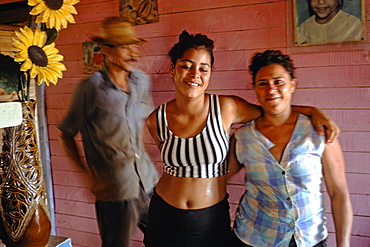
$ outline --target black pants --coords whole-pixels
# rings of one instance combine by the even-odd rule
[[[95,203],[100,234],[102,241],[102,247],[130,247],[130,239],[137,225],[144,233],[147,225],[147,216],[150,199],[150,195],[147,195],[141,188],[141,194],[139,199],[120,201],[98,201]]]
[[[148,219],[148,226],[144,238],[144,243],[146,247],[228,247],[232,232],[231,233],[229,210],[229,205],[226,197],[224,200],[208,208],[193,210],[178,209],[168,204],[154,192],[150,205]]]

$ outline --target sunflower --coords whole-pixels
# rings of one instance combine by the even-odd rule
[[[75,23],[74,16],[73,18],[72,14],[78,14],[73,4],[74,5],[81,0],[28,0],[28,6],[35,6],[30,13],[32,15],[40,15],[36,19],[36,23],[46,23],[47,28],[51,29],[54,28],[58,31],[62,28],[67,28],[68,22]]]
[[[35,31],[25,26],[24,29],[20,28],[20,32],[14,31],[18,39],[13,38],[13,46],[16,50],[14,61],[19,62],[23,62],[20,69],[22,71],[26,71],[30,70],[30,77],[33,78],[37,77],[37,82],[40,86],[44,80],[47,86],[50,83],[57,84],[58,78],[62,78],[62,71],[66,70],[64,64],[60,63],[63,59],[62,55],[58,54],[59,50],[55,48],[55,44],[54,42],[49,45],[45,45],[47,38],[47,33],[43,31],[42,32],[38,26]]]

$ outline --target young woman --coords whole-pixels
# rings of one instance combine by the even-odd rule
[[[263,110],[263,115],[240,128],[236,131],[230,145],[230,175],[244,166],[246,191],[243,196],[236,215],[235,226],[235,234],[240,240],[233,246],[237,247],[258,246],[272,247],[279,246],[304,246],[327,247],[326,239],[328,235],[324,213],[323,196],[321,190],[322,179],[324,179],[331,203],[337,242],[336,246],[349,247],[350,234],[352,223],[352,210],[345,175],[344,162],[340,146],[337,139],[326,146],[324,137],[319,135],[312,125],[309,118],[292,111],[291,103],[292,95],[296,87],[293,64],[290,58],[279,51],[268,50],[254,55],[250,68],[253,78],[253,85],[257,99]]]
[[[176,98],[161,106],[149,116],[148,121],[149,130],[160,150],[164,165],[164,172],[158,183],[150,205],[148,227],[143,241],[147,247],[179,247],[183,246],[196,247],[222,247],[229,246],[231,232],[230,227],[229,207],[227,199],[226,184],[227,165],[224,161],[228,152],[229,142],[228,135],[231,125],[235,123],[245,123],[260,116],[260,108],[255,106],[236,96],[218,96],[205,93],[210,79],[214,59],[213,54],[213,41],[201,34],[191,35],[183,30],[178,43],[168,52],[171,59],[170,75],[174,79]],[[316,109],[305,107],[299,109],[309,115]],[[327,118],[319,114],[322,122]]]

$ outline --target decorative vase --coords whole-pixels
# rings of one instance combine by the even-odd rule
[[[43,247],[47,245],[50,236],[51,226],[41,163],[38,148],[37,139],[34,122],[35,101],[22,102],[23,119],[21,124],[17,126],[4,128],[3,133],[3,145],[0,157],[1,162],[0,167],[0,236],[3,243],[8,247]]]

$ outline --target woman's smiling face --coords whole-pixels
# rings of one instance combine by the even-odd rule
[[[342,0],[311,0],[310,3],[312,9],[315,13],[316,17],[315,19],[317,23],[323,24],[327,23],[332,20],[339,10],[340,4]]]
[[[171,64],[170,73],[173,78],[175,85],[176,92],[186,97],[194,98],[202,95],[208,86],[210,78],[211,72],[211,59],[209,54],[206,49],[202,48],[194,49],[196,48],[192,48],[183,53],[182,57],[178,59],[175,65]]]

